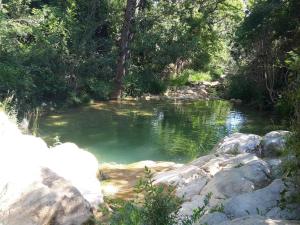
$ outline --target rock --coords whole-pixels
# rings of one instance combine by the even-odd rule
[[[91,209],[89,204],[75,187],[63,178],[59,176],[49,169],[41,168],[40,173],[33,180],[27,181],[31,183],[13,203],[7,209],[0,198],[0,224],[15,225],[31,225],[42,224],[65,225],[79,225],[88,220],[91,215]],[[16,188],[13,183],[8,183],[5,195],[10,194],[12,189]]]
[[[69,143],[63,144],[50,149],[42,139],[29,135],[24,135],[17,129],[10,129],[0,133],[0,209],[1,213],[10,212],[9,215],[5,214],[0,218],[8,222],[3,224],[17,224],[21,225],[34,224],[48,224],[48,220],[53,224],[80,224],[91,215],[90,210],[103,201],[99,182],[97,175],[99,165],[96,159],[92,154],[80,149],[76,145]],[[13,123],[9,122],[5,126],[14,127]]]
[[[234,99],[230,99],[231,102],[235,104],[241,104],[242,102],[242,100],[240,99],[236,99],[232,98]]]
[[[219,163],[220,164],[218,165],[224,169],[237,168],[247,164],[250,163],[258,161],[266,165],[263,160],[262,160],[259,158],[254,154],[248,153],[244,153],[238,155],[229,157],[225,160]]]
[[[260,144],[261,140],[261,137],[257,135],[251,134],[250,134],[235,133],[228,137],[225,137],[222,141],[215,146],[214,149],[217,153],[235,154],[246,153],[255,153],[260,150],[259,149]]]
[[[224,202],[224,208],[226,215],[230,217],[235,218],[241,217],[249,215],[264,215],[272,208],[276,207],[281,198],[281,194],[280,193],[284,190],[285,186],[283,181],[279,179],[275,180],[268,186],[250,193],[247,193],[232,197]]]
[[[189,200],[194,196],[200,194],[201,191],[206,184],[208,180],[206,177],[200,177],[186,184],[180,185],[182,186],[177,187],[176,191],[176,195],[179,197],[184,199],[185,200]]]
[[[209,161],[212,159],[214,159],[216,156],[212,154],[204,156],[203,156],[196,159],[189,163],[190,164],[198,167],[202,167],[204,165]]]
[[[65,143],[52,148],[51,147],[50,151],[48,163],[48,167],[55,172],[72,183],[81,193],[84,197],[92,206],[96,208],[99,204],[103,202],[103,198],[101,192],[101,188],[100,183],[97,176],[99,169],[99,164],[95,156],[89,152],[81,149],[73,143]]]
[[[215,212],[213,213],[207,214],[200,218],[200,221],[193,224],[194,225],[218,225],[223,222],[229,220],[225,214],[220,212]]]
[[[262,142],[262,155],[265,157],[269,157],[276,156],[280,155],[283,151],[285,147],[287,137],[291,134],[289,131],[273,131],[268,133],[263,137]]]
[[[189,183],[193,180],[205,175],[204,173],[199,167],[192,165],[187,164],[187,165],[181,167],[177,169],[166,172],[158,173],[158,174],[154,176],[154,183],[162,183],[170,185],[183,185]]]
[[[185,217],[193,215],[194,210],[196,209],[204,206],[204,199],[207,197],[200,195],[196,195],[190,200],[192,201],[184,202],[178,212],[179,218],[185,218]]]
[[[5,136],[14,135],[21,135],[20,129],[19,131],[16,125],[15,126],[16,120],[15,118],[9,118],[5,113],[1,111],[1,107],[0,110],[0,138],[3,137],[3,140]]]
[[[237,195],[254,191],[256,189],[264,186],[270,182],[268,175],[270,171],[266,163],[265,164],[262,160],[258,160],[245,165],[238,168],[233,168],[226,170],[221,171],[214,176],[202,190],[201,195],[207,195],[208,193],[212,193],[212,197],[210,203],[210,205],[214,206],[226,199]]]
[[[270,210],[266,215],[268,217],[274,219],[279,219],[296,220],[300,220],[300,207],[299,203],[297,204],[288,204],[285,208],[281,209],[280,207],[276,207]]]
[[[193,90],[189,89],[185,91],[187,92],[185,93],[190,94],[195,94],[195,92]]]
[[[271,176],[273,179],[277,179],[281,177],[282,177],[283,173],[283,167],[282,169],[283,160],[285,159],[279,158],[268,158],[270,159],[265,159],[266,163],[268,163],[269,166],[271,170]]]
[[[299,225],[300,223],[299,221],[280,220],[275,220],[257,215],[255,216],[247,216],[240,218],[235,219],[231,221],[226,221],[219,224],[220,225]]]

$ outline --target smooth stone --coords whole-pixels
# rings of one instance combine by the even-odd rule
[[[176,195],[179,197],[184,199],[185,200],[190,200],[194,195],[198,195],[206,184],[208,180],[206,177],[200,177],[194,180],[193,180],[187,184],[185,184],[181,187],[177,187],[176,191]]]
[[[162,183],[170,185],[181,185],[186,184],[195,179],[204,175],[203,171],[198,167],[196,166],[187,164],[177,169],[166,172],[159,173],[154,176],[154,183]]]
[[[97,176],[99,169],[99,165],[98,161],[94,155],[87,151],[81,149],[76,145],[72,143],[65,143],[51,148],[50,147],[50,151],[48,163],[48,168],[49,168],[72,183],[81,193],[86,200],[94,207],[96,208],[99,204],[103,202],[103,197],[101,191],[101,186]]]
[[[251,192],[258,188],[264,187],[266,185],[270,182],[268,175],[270,171],[266,163],[261,160],[257,160],[237,168],[233,168],[224,170],[216,174],[201,191],[201,195],[207,195],[208,193],[212,193],[212,198],[210,204],[213,206],[217,204],[228,198],[233,197],[240,194]]]
[[[227,137],[226,137],[215,146],[214,149],[217,153],[233,154],[236,155],[242,153],[255,153],[259,151],[260,144],[262,139],[259,135],[249,134],[235,133]]]
[[[264,188],[257,190],[256,191],[235,196],[229,199],[224,202],[224,210],[227,216],[231,218],[236,218],[245,216],[250,215],[265,215],[268,211],[277,206],[277,205],[281,198],[281,193],[285,188],[285,183],[280,179],[276,179],[271,184]]]
[[[65,225],[80,225],[89,219],[92,214],[91,209],[89,204],[75,187],[73,187],[71,183],[59,176],[49,169],[41,168],[40,173],[32,182],[30,186],[26,189],[24,189],[20,197],[12,204],[11,204],[7,210],[3,210],[2,199],[0,203],[0,224],[11,225],[33,225],[42,224]],[[7,187],[9,193],[10,191],[11,182]]]

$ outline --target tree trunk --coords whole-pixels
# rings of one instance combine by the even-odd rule
[[[125,12],[123,25],[122,29],[120,42],[118,59],[117,60],[116,75],[114,81],[114,89],[111,95],[111,99],[117,99],[121,97],[123,86],[122,80],[126,73],[126,61],[128,57],[129,51],[129,46],[131,34],[131,28],[133,21],[134,16],[136,7],[136,0],[127,0],[127,3]]]

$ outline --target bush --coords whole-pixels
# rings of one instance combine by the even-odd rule
[[[125,76],[124,81],[124,95],[127,96],[134,96],[132,97],[140,96],[144,93],[157,94],[163,93],[167,88],[167,84],[161,77],[153,75],[152,73],[146,73],[148,72],[142,73],[143,72],[138,70],[132,72]]]
[[[107,82],[105,82],[96,78],[91,78],[87,81],[87,85],[90,93],[92,97],[96,99],[97,100],[108,100],[112,89],[111,84]]]
[[[246,102],[256,101],[259,102],[263,102],[259,87],[257,87],[257,85],[252,79],[248,79],[248,76],[242,73],[240,74],[234,75],[229,77],[228,83],[227,94],[228,98],[233,98],[240,99]]]
[[[136,192],[139,194],[143,194],[143,199],[139,201],[115,201],[113,202],[115,210],[110,217],[108,224],[111,225],[174,225],[178,224],[185,225],[191,225],[198,221],[203,216],[206,211],[206,207],[212,194],[208,194],[204,202],[204,206],[195,210],[192,216],[183,218],[179,218],[178,212],[180,208],[182,201],[181,199],[175,196],[174,191],[175,191],[174,187],[163,185],[154,185],[153,175],[147,167],[145,169],[145,178],[140,180],[136,188]]]
[[[171,79],[170,84],[173,86],[183,86],[188,84],[191,83],[195,84],[200,83],[206,81],[211,81],[212,79],[210,72],[195,71],[190,69],[186,69],[176,77],[173,79]]]
[[[191,70],[190,73],[189,78],[189,82],[194,83],[198,83],[206,81],[210,81],[212,80],[212,76],[211,76],[210,72],[198,72]]]

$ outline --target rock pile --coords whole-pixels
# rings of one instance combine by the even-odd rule
[[[286,137],[290,133],[286,131],[275,131],[267,134],[263,137],[251,134],[243,134],[237,133],[223,139],[214,149],[214,154],[201,157],[190,163],[170,171],[156,174],[155,179],[156,183],[163,183],[176,186],[176,194],[184,199],[184,201],[179,212],[182,217],[188,216],[192,215],[194,210],[200,207],[204,206],[204,202],[207,196],[211,196],[207,207],[206,214],[197,225],[203,224],[212,225],[230,225],[241,224],[245,225],[270,224],[300,224],[300,204],[288,204],[283,208],[281,204],[287,196],[292,196],[298,191],[291,182],[280,178],[280,168],[283,159],[278,158],[278,154],[283,151]]]

